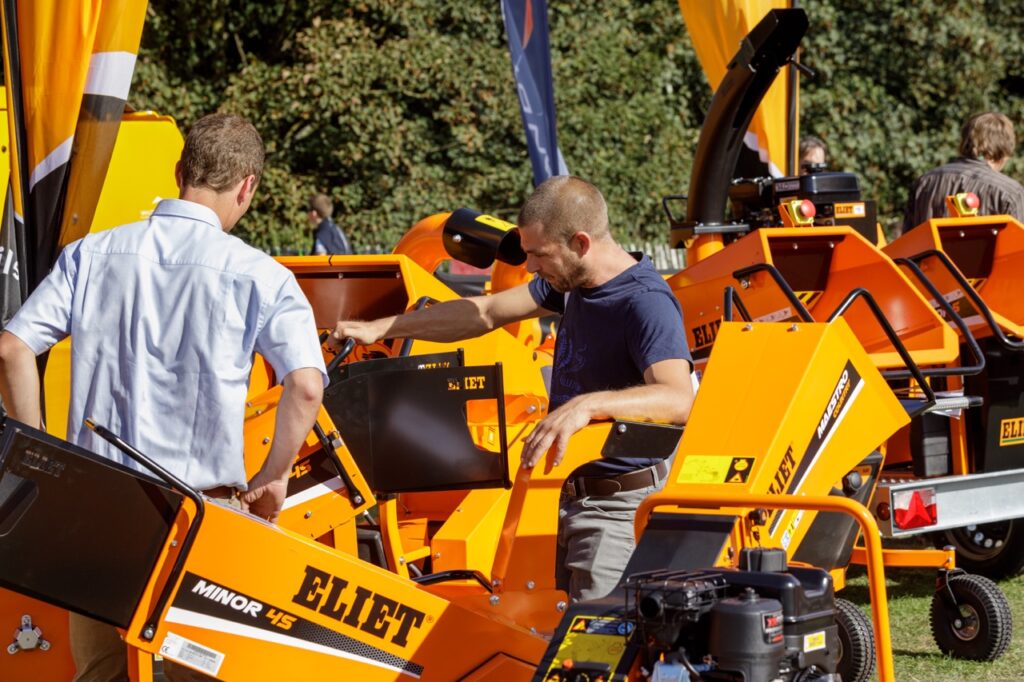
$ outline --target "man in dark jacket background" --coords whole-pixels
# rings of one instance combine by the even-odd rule
[[[987,112],[972,116],[963,126],[959,151],[960,157],[947,164],[932,170],[919,178],[911,189],[903,228],[905,232],[933,217],[946,217],[945,196],[965,192],[976,192],[981,202],[978,215],[1009,215],[1024,222],[1024,186],[1001,172],[1016,148],[1016,138],[1012,122],[1003,113]]]
[[[333,204],[330,198],[324,194],[317,194],[310,198],[308,205],[308,218],[315,227],[313,244],[309,255],[324,255],[328,254],[349,255],[353,253],[351,246],[341,228],[332,221]]]

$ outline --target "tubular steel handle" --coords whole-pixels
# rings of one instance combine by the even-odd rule
[[[713,493],[670,490],[650,495],[639,504],[634,522],[636,537],[641,535],[654,508],[665,506],[679,506],[716,509],[731,507],[750,509],[761,507],[771,509],[824,511],[843,513],[853,517],[860,526],[865,545],[870,601],[873,606],[872,617],[876,647],[877,670],[879,682],[891,682],[895,679],[892,661],[892,649],[880,534],[874,518],[863,505],[844,497],[755,494],[717,490]]]
[[[1024,340],[1015,341],[1008,338],[993,318],[990,309],[977,292],[963,276],[957,267],[944,252],[932,249],[924,251],[911,257],[910,260],[917,261],[933,256],[946,268],[959,285],[991,329],[998,342],[1008,350],[1019,351],[1024,350]]]
[[[863,288],[856,288],[850,292],[827,319],[828,323],[843,315],[856,299],[863,298],[892,345],[899,354],[908,370],[882,372],[882,376],[888,379],[905,378],[913,377],[924,394],[929,407],[935,404],[936,397],[932,388],[925,380],[922,371],[915,362],[876,302],[869,292]]]
[[[733,321],[733,308],[734,304],[743,319],[749,323],[752,319],[735,288],[731,286],[726,286],[724,290],[723,317],[725,321]]]
[[[924,374],[931,376],[940,376],[947,375],[968,376],[978,374],[985,368],[986,360],[975,338],[960,315],[955,312],[951,305],[939,291],[934,284],[914,261],[906,258],[897,258],[894,262],[909,269],[935,299],[959,330],[974,357],[975,364],[966,367],[923,370]]]
[[[814,320],[810,313],[803,304],[797,297],[788,283],[779,271],[774,265],[767,263],[759,263],[733,272],[734,279],[741,281],[748,278],[751,275],[757,272],[766,271],[775,282],[804,322],[813,322]]]
[[[205,515],[205,504],[200,493],[169,472],[105,427],[96,423],[90,418],[86,418],[84,422],[86,426],[154,474],[168,485],[190,498],[196,507],[195,516],[188,528],[179,552],[162,590],[140,634],[140,639],[151,642],[155,635],[159,616],[164,610],[181,573],[186,559],[197,535]]]

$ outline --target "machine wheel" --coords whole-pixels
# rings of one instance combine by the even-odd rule
[[[933,598],[930,618],[933,636],[941,652],[956,658],[981,661],[993,661],[1007,651],[1012,635],[1012,615],[1009,603],[1004,594],[996,584],[982,576],[962,573],[949,577],[947,585],[958,606],[957,612],[951,611],[940,589]]]
[[[937,547],[952,545],[956,548],[957,555],[956,560],[957,566],[971,573],[977,573],[995,580],[1016,576],[1024,569],[1024,519],[1014,519],[1005,521],[956,528],[934,533],[933,538]]]
[[[844,682],[867,682],[873,674],[876,657],[875,644],[873,634],[872,623],[856,605],[844,598],[835,598],[835,605],[840,646],[838,670]]]

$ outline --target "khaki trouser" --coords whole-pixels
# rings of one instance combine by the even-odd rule
[[[655,485],[607,496],[572,497],[563,493],[560,502],[556,555],[556,587],[566,591],[573,602],[604,597],[616,588],[635,549],[634,520],[637,507],[644,498],[662,488],[666,481],[662,480]]]
[[[115,627],[75,613],[69,613],[69,632],[70,648],[76,667],[76,672],[73,682],[125,682],[129,680],[127,665],[127,647]],[[166,682],[198,682],[216,679],[165,659],[162,666]],[[238,497],[212,501],[236,508],[241,508]]]
[[[127,667],[127,647],[115,627],[77,614],[72,613],[69,620],[71,651],[77,670],[72,682],[127,682],[129,679]],[[199,672],[165,659],[163,663],[163,674],[167,682],[204,682],[215,679]]]

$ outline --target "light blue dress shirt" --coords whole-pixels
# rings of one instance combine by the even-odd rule
[[[182,200],[163,200],[148,220],[89,235],[65,248],[51,272],[5,328],[39,354],[70,334],[73,338],[71,353],[71,390],[67,439],[137,470],[139,466],[84,426],[83,419],[88,417],[105,426],[199,491],[226,484],[244,488],[247,482],[242,454],[245,403],[254,350],[268,360],[279,379],[299,368],[318,368],[327,380],[311,307],[290,271],[259,250],[224,232],[216,214],[205,206]]]

